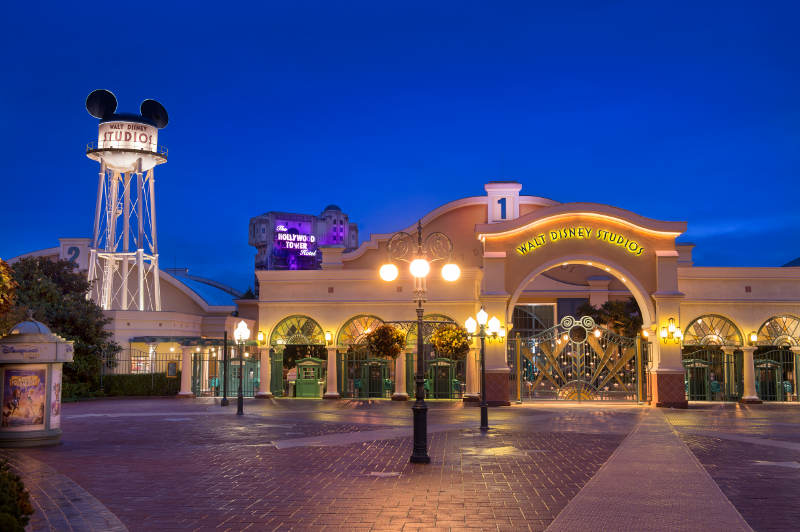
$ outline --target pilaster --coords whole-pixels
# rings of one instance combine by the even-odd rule
[[[178,393],[178,397],[183,398],[191,398],[195,397],[191,390],[192,364],[192,347],[181,347],[181,383],[180,392]]]
[[[337,366],[336,362],[337,354],[336,346],[329,346],[327,349],[327,375],[326,377],[327,389],[323,396],[324,399],[339,399],[340,395],[338,391],[338,387]]]
[[[406,354],[403,350],[395,360],[395,368],[394,391],[391,399],[397,401],[405,401],[409,399],[406,386]]]
[[[259,382],[259,391],[255,394],[255,398],[260,399],[267,399],[272,398],[273,395],[270,388],[271,382],[271,361],[268,347],[259,348],[260,361]]]
[[[743,352],[743,393],[739,403],[750,404],[760,404],[762,402],[756,393],[755,382],[755,375],[754,360],[753,356],[756,346],[745,346],[741,348]]]

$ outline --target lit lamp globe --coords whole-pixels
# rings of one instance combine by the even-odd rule
[[[385,264],[380,267],[379,272],[381,279],[388,282],[393,281],[397,278],[399,273],[396,265],[389,263],[390,264]]]
[[[488,314],[482,307],[477,314],[477,320],[478,324],[482,326],[486,325],[486,324],[488,320]]]
[[[441,274],[444,280],[449,282],[453,282],[457,280],[460,276],[460,269],[457,264],[449,263],[442,266]]]
[[[473,334],[476,332],[477,328],[477,324],[476,320],[472,317],[471,316],[466,320],[465,324],[465,328],[469,334]]]
[[[245,341],[249,339],[250,335],[250,331],[245,321],[243,320],[238,323],[236,328],[234,331],[234,337],[236,342],[240,343]]]
[[[430,271],[430,266],[427,260],[419,258],[414,260],[410,264],[410,273],[416,278],[423,278],[427,276]]]
[[[492,318],[488,320],[488,329],[490,333],[494,334],[498,334],[500,329],[500,323],[498,318],[493,316]]]

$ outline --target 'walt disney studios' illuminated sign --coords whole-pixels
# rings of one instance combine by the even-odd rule
[[[606,229],[602,229],[583,226],[576,227],[566,227],[545,232],[532,237],[524,243],[515,248],[520,255],[526,255],[550,242],[555,242],[561,240],[576,239],[597,240],[621,247],[634,256],[641,256],[645,249],[637,242],[621,234]]]

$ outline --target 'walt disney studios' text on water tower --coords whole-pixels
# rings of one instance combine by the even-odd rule
[[[168,116],[164,106],[153,100],[145,100],[141,105],[139,114],[116,113],[117,99],[110,91],[96,89],[87,97],[86,106],[89,113],[100,120],[98,140],[87,145],[87,156],[100,164],[92,242],[89,251],[88,279],[92,284],[92,298],[103,310],[126,310],[161,311],[154,183],[154,167],[167,161],[167,150],[158,144],[158,130],[167,126]]]

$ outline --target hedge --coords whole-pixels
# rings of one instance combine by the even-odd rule
[[[11,532],[23,532],[29,521],[29,516],[33,514],[34,510],[27,492],[22,481],[19,476],[11,472],[7,461],[3,461],[0,465],[0,530]]]
[[[180,371],[175,378],[167,378],[166,373],[144,374],[125,374],[107,375],[103,377],[103,391],[106,396],[163,396],[176,395],[180,390]]]

